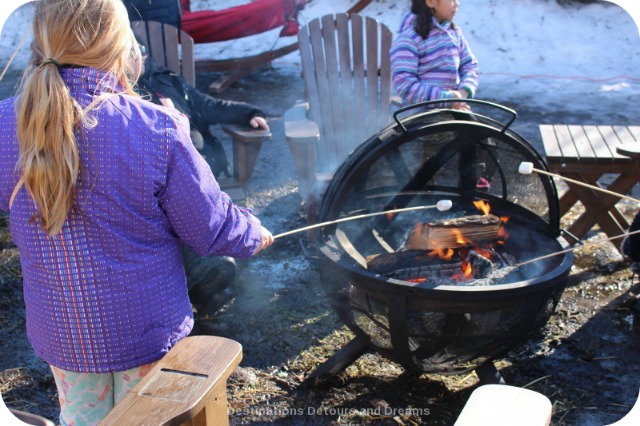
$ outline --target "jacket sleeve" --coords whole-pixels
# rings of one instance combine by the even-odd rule
[[[265,117],[265,114],[257,107],[249,103],[217,99],[189,85],[185,85],[191,105],[190,109],[193,113],[194,121],[208,125],[223,124],[249,125],[249,121],[255,116],[260,116]]]
[[[168,157],[166,183],[158,195],[160,204],[179,239],[200,255],[224,255],[240,258],[250,257],[255,251],[261,240],[261,230],[260,221],[247,210],[234,205],[229,196],[221,190],[210,169],[200,154],[195,149],[189,138],[189,126],[186,118],[182,117],[176,130],[175,140],[169,150]]]
[[[460,55],[460,65],[459,70],[460,78],[459,89],[466,89],[470,91],[470,97],[474,97],[477,92],[479,81],[478,62],[471,50],[461,30],[458,30]]]
[[[393,84],[396,91],[402,98],[404,105],[417,103],[429,100],[448,99],[452,98],[452,94],[450,90],[443,89],[437,86],[429,84],[426,80],[420,80],[418,72],[418,64],[419,58],[418,47],[412,38],[401,34],[393,43],[390,53],[390,57],[392,72]]]

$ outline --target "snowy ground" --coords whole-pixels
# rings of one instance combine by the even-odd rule
[[[632,101],[640,92],[640,39],[638,29],[629,13],[617,5],[607,2],[564,6],[553,0],[485,0],[462,2],[455,20],[462,29],[480,62],[481,78],[479,97],[488,97],[499,90],[520,103],[525,99],[532,108],[563,105],[577,113],[601,109],[605,111],[630,108],[634,105]],[[4,66],[20,45],[10,69],[23,69],[28,60],[28,47],[31,39],[29,21],[33,6],[29,4],[20,8],[8,18],[0,36],[0,66]],[[279,38],[276,30],[232,41],[197,45],[196,57],[217,59],[248,56],[291,43],[294,37]],[[379,19],[395,32],[409,4],[408,0],[376,0],[360,13]],[[301,14],[300,24],[326,13],[344,12],[354,4],[355,0],[310,0]],[[192,0],[192,10],[221,9],[247,3],[247,0]],[[299,71],[298,54],[295,52],[273,62],[282,77]],[[631,4],[630,0],[616,0]]]

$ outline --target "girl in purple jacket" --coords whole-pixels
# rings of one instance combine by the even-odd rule
[[[187,119],[175,111],[143,100],[131,89],[141,70],[140,53],[121,0],[40,0],[35,6],[31,60],[19,96],[0,102],[0,209],[10,212],[11,237],[20,250],[28,337],[36,353],[52,366],[61,402],[60,422],[64,425],[96,424],[175,343],[190,333],[193,323],[181,253],[182,242],[201,255],[252,256],[273,242],[273,237],[250,212],[237,207],[219,187],[208,166],[191,143]]]
[[[467,43],[460,28],[452,22],[458,8],[458,0],[412,0],[411,12],[404,17],[401,27],[400,33],[393,43],[390,52],[390,56],[394,88],[401,97],[404,105],[409,105],[425,101],[443,99],[464,99],[474,97],[478,86],[478,63]],[[469,105],[461,102],[453,102],[449,104],[454,109],[469,110]]]

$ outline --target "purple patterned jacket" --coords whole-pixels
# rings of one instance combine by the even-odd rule
[[[181,244],[186,243],[199,254],[250,257],[261,242],[260,222],[246,210],[237,207],[219,187],[208,166],[191,144],[187,120],[177,112],[128,95],[112,94],[94,112],[98,125],[77,134],[82,170],[76,203],[59,234],[50,238],[37,222],[30,219],[35,215],[34,202],[24,187],[18,192],[10,211],[10,231],[21,256],[28,337],[36,353],[48,363],[65,370],[96,373],[126,370],[158,360],[179,340],[190,333],[193,323],[181,253]],[[10,197],[20,177],[15,169],[19,151],[16,133],[15,98],[0,101],[0,209],[8,212]],[[89,68],[60,68],[72,96],[85,107],[99,95],[120,90],[105,73]]]

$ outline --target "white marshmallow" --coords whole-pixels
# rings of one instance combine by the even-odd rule
[[[529,162],[522,162],[519,167],[519,173],[522,174],[531,174],[533,171],[533,163]]]
[[[438,201],[436,206],[439,211],[446,211],[452,208],[452,201],[450,200],[441,200],[439,201]]]

